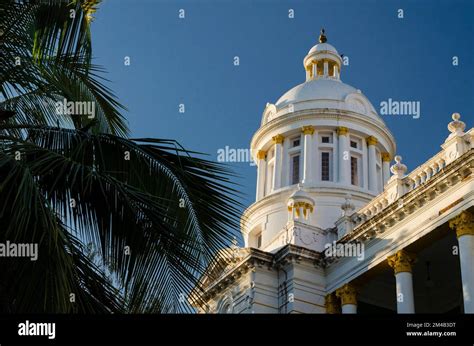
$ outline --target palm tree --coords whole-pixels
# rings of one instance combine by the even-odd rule
[[[145,138],[139,139],[128,138],[128,129],[121,112],[123,108],[109,89],[104,86],[100,67],[91,64],[90,23],[99,1],[2,1],[0,8],[0,244],[38,244],[38,259],[0,257],[0,312],[181,312],[192,311],[186,296],[195,285],[199,288],[199,278],[208,266],[216,262],[214,254],[228,244],[238,226],[238,192],[229,185],[231,175],[227,168],[187,151],[171,140]],[[64,100],[80,102],[93,102],[96,110],[94,120],[77,113],[57,114],[57,102]],[[88,256],[87,244],[92,246],[97,256]]]

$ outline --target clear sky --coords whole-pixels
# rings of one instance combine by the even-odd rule
[[[307,52],[317,41],[321,27],[325,28],[329,43],[349,58],[349,66],[343,66],[341,80],[361,90],[379,112],[381,102],[387,99],[421,102],[421,115],[418,120],[408,116],[382,116],[397,140],[398,151],[410,171],[436,153],[448,133],[446,126],[453,112],[459,112],[469,128],[474,125],[474,67],[473,28],[474,2],[450,0],[384,1],[343,1],[195,0],[191,1],[129,0],[104,0],[93,24],[93,47],[95,62],[106,67],[110,86],[129,111],[125,113],[134,137],[151,137],[176,139],[188,149],[207,153],[215,160],[219,148],[248,148],[252,136],[260,124],[266,102],[275,102],[287,90],[304,81],[305,77],[302,61]],[[236,163],[231,166],[243,177],[237,181],[246,195],[244,203],[249,205],[255,198],[256,168],[246,163]],[[179,9],[185,9],[185,19],[179,19]],[[240,66],[234,66],[234,56],[239,56]],[[179,104],[185,104],[185,113],[179,113]],[[130,57],[130,67],[123,64],[126,56]],[[458,57],[459,66],[453,66],[453,56]],[[289,18],[289,9],[294,9],[294,19]],[[403,19],[398,18],[399,8],[403,10]]]

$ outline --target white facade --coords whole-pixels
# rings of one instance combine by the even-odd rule
[[[342,61],[336,50],[321,34],[319,43],[310,50],[303,61],[307,81],[287,91],[275,104],[267,104],[263,113],[262,122],[251,142],[257,167],[256,201],[243,214],[241,224],[245,247],[220,254],[220,266],[213,267],[202,281],[206,291],[200,295],[207,307],[200,312],[269,313],[356,313],[361,302],[364,311],[379,310],[410,313],[432,309],[442,312],[460,308],[465,312],[474,312],[474,248],[473,205],[474,129],[464,132],[465,126],[456,113],[448,127],[450,133],[439,153],[408,174],[400,156],[395,156],[395,164],[389,165],[396,152],[395,139],[366,97],[358,90],[340,81]],[[459,289],[459,299],[440,301],[434,304],[417,297],[420,288],[414,284],[417,272],[423,272],[426,263],[426,285],[434,296],[445,296]],[[452,287],[439,281],[433,285],[431,275],[440,275],[447,269],[437,263],[443,250],[453,253],[447,262],[459,267],[450,271],[452,282],[459,278],[459,283]],[[330,243],[335,248],[351,247],[361,249],[360,253],[332,255],[326,250]]]

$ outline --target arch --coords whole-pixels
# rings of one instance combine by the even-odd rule
[[[357,93],[353,93],[346,96],[345,99],[346,104],[349,110],[365,115],[368,114],[371,107],[368,104],[368,103],[361,94]]]
[[[227,314],[234,313],[234,302],[231,295],[229,294],[227,295],[225,295],[219,302],[217,306],[217,312],[223,314]]]
[[[277,109],[275,105],[270,103],[267,103],[263,113],[262,120],[261,126],[262,124],[262,126],[273,119],[277,112]]]

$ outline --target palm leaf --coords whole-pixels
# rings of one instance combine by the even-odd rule
[[[98,120],[94,128],[96,132],[110,133],[123,136],[129,132],[121,111],[126,109],[118,103],[113,93],[102,83],[106,80],[99,74],[104,72],[100,67],[91,64],[90,23],[87,19],[87,11],[94,8],[93,1],[49,1],[19,3],[11,0],[0,3],[1,25],[4,32],[0,39],[0,93],[3,99],[0,103],[0,109],[15,110],[19,116],[11,122],[49,125],[66,124],[81,128],[89,122],[88,118],[75,116],[65,119],[56,113],[54,103],[65,100],[94,103]],[[71,10],[76,14],[71,18]]]
[[[194,286],[199,286],[199,278],[213,261],[216,252],[229,244],[234,233],[228,231],[238,228],[239,215],[235,199],[238,192],[228,187],[227,170],[220,165],[191,156],[187,152],[172,145],[167,141],[143,139],[129,140],[111,135],[97,135],[71,130],[33,126],[22,126],[26,139],[8,136],[3,137],[4,141],[11,142],[3,152],[12,159],[18,151],[25,160],[18,163],[27,167],[52,212],[65,224],[70,225],[81,241],[94,244],[105,262],[114,263],[118,280],[124,288],[123,297],[128,303],[127,310],[134,311],[174,312],[192,310],[183,300]],[[17,232],[21,234],[31,232],[19,218],[11,221],[6,233]],[[130,249],[130,254],[125,253],[126,246]],[[75,201],[75,206],[71,207],[71,199]],[[54,248],[61,247],[53,242]]]

